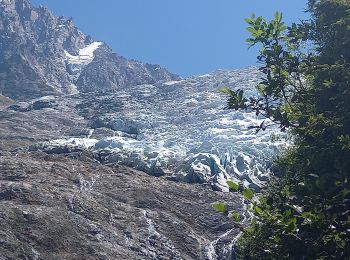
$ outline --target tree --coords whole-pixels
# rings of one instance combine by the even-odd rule
[[[289,131],[293,137],[293,146],[284,152],[275,164],[278,171],[283,173],[283,177],[273,177],[258,201],[253,203],[251,207],[254,217],[250,226],[245,229],[237,245],[238,259],[350,259],[350,0],[309,0],[308,8],[311,18],[287,27],[282,20],[282,15],[277,12],[273,20],[269,22],[263,18],[253,16],[246,20],[251,37],[247,41],[251,46],[260,44],[261,48],[258,58],[262,65],[260,70],[264,76],[258,85],[259,97],[245,97],[243,90],[222,89],[228,96],[227,108],[252,110],[278,124],[282,131]]]

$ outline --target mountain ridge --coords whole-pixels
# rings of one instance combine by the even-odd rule
[[[158,65],[145,64],[141,62],[127,59],[113,52],[109,46],[103,43],[91,52],[92,58],[88,63],[81,62],[79,71],[73,70],[69,58],[79,56],[79,52],[90,45],[96,43],[91,36],[84,35],[74,24],[71,19],[56,16],[47,8],[42,6],[33,7],[28,0],[1,0],[0,8],[0,94],[18,100],[36,98],[47,95],[68,94],[73,94],[77,92],[102,92],[115,91],[126,86],[141,84],[151,84],[160,81],[166,81],[181,78]]]

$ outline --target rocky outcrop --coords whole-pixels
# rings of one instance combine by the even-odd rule
[[[57,18],[46,7],[33,8],[28,0],[4,0],[0,2],[0,58],[1,62],[0,69],[0,90],[3,95],[16,99],[30,98],[61,93],[69,93],[71,84],[70,77],[66,70],[65,57],[64,49],[65,48],[73,53],[76,52],[86,44],[88,40],[74,25],[71,20],[64,19],[63,17]]]
[[[159,81],[179,78],[159,66],[144,64],[140,62],[128,60],[113,53],[109,47],[102,43],[96,42],[89,36],[84,35],[73,23],[71,19],[54,16],[51,11],[44,7],[35,8],[26,0],[1,0],[0,5],[0,94],[13,99],[27,99],[50,95],[77,93],[77,91],[110,92],[116,91],[126,86],[145,83],[153,83]]]

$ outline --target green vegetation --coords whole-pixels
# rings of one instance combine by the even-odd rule
[[[293,137],[294,145],[287,150],[275,163],[281,177],[274,177],[256,203],[252,201],[250,209],[254,215],[251,225],[245,229],[237,245],[237,259],[350,259],[350,81],[350,0],[309,0],[310,19],[287,27],[283,22],[282,15],[277,13],[272,21],[268,22],[263,17],[253,17],[246,19],[251,36],[247,41],[251,46],[260,44],[261,48],[258,58],[262,65],[260,69],[264,76],[257,87],[261,95],[259,98],[245,97],[243,90],[222,89],[228,96],[228,108],[253,110],[278,124],[282,131],[289,131]],[[248,190],[242,190],[243,195],[251,202],[254,194]],[[228,182],[232,190],[239,190],[236,184]],[[226,206],[217,205],[221,212],[226,213]],[[238,220],[237,213],[233,219]]]

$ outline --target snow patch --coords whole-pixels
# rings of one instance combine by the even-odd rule
[[[79,50],[79,54],[75,56],[76,55],[72,55],[65,50],[65,54],[67,58],[68,62],[68,63],[73,64],[81,65],[85,65],[85,66],[92,62],[92,61],[94,58],[94,52],[104,43],[100,42],[94,42]]]
[[[212,75],[210,74],[202,74],[204,75],[200,75],[197,77],[201,78],[212,77]]]
[[[59,139],[50,141],[45,144],[52,147],[70,146],[73,147],[77,147],[85,149],[88,149],[94,146],[94,145],[99,141],[95,139],[81,138],[72,138],[68,139]]]
[[[178,80],[180,81],[170,81],[163,83],[163,85],[170,86],[180,83],[181,83],[182,80]]]

